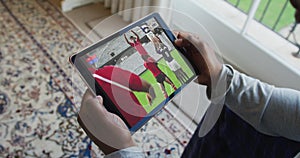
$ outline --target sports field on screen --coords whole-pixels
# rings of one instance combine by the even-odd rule
[[[165,98],[155,78],[150,71],[151,70],[147,70],[140,74],[140,76],[151,84],[154,88],[156,96],[151,105],[149,105],[148,101],[146,98],[146,94],[142,92],[134,92],[140,102],[148,113],[150,112],[166,99]],[[194,73],[192,69],[190,69],[176,49],[174,49],[171,53],[171,55],[178,63],[186,74],[187,74],[188,78],[194,77]],[[162,58],[158,61],[158,65],[160,69],[161,70],[168,76],[175,85],[177,88],[181,86],[180,82],[177,78],[175,74],[167,67],[166,61]],[[168,96],[174,92],[174,89],[167,83],[164,84],[164,85],[167,92]]]

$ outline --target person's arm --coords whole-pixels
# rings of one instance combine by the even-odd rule
[[[214,52],[207,44],[203,42],[195,35],[189,33],[177,32],[176,34],[178,39],[174,41],[178,47],[183,47],[186,51],[185,55],[189,61],[195,65],[194,68],[197,69],[198,74],[198,83],[202,84],[207,86],[207,91],[208,97],[212,96],[216,97],[221,95],[225,92],[226,93],[225,104],[229,108],[258,130],[264,133],[272,135],[282,136],[293,140],[300,141],[300,92],[295,90],[280,88],[276,88],[272,86],[238,72],[229,66],[222,65],[217,59]],[[220,82],[226,85],[225,86],[219,85],[220,78],[224,78],[225,82]]]
[[[213,87],[216,83],[219,80],[222,69],[222,64],[217,57],[214,51],[208,44],[201,40],[200,39],[197,35],[185,32],[175,32],[175,34],[177,38],[174,43],[175,43],[175,45],[187,51],[183,54],[189,61],[192,65],[197,76],[197,81],[199,84],[206,85],[207,87],[207,94],[208,98],[211,98],[212,91]]]
[[[263,133],[275,136],[282,136],[296,141],[300,141],[300,92],[295,90],[284,88],[277,88],[273,86],[248,76],[237,71],[233,69],[234,73],[229,89],[226,95],[225,105],[254,127],[259,131]]]
[[[131,45],[131,44],[127,38],[125,34],[123,35],[124,37],[126,42],[130,45]]]
[[[145,92],[150,103],[151,103],[154,98],[156,98],[156,95],[154,89],[151,85],[150,83],[143,79],[139,76],[133,73],[130,75],[129,82],[129,88],[134,91],[141,92]]]
[[[141,149],[142,148],[140,148],[136,146],[132,146],[134,147],[130,147],[123,149],[119,150],[108,155],[104,156],[104,158],[145,158],[145,156]]]
[[[136,37],[139,42],[140,40],[140,39],[136,32],[135,33],[132,29],[131,31]]]
[[[133,73],[132,72],[129,78],[129,88],[134,91],[141,92],[148,92],[150,87],[151,87],[150,83],[149,83],[145,80],[143,79],[139,76]]]
[[[103,151],[107,158],[130,158],[128,157],[137,158],[143,158],[144,154],[140,148],[136,146],[127,127],[123,121],[116,115],[109,112],[104,108],[103,103],[102,96],[95,97],[88,89],[83,97],[81,107],[78,116],[78,121],[80,125],[89,137],[99,148],[99,149]]]

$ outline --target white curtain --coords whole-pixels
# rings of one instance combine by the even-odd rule
[[[143,17],[153,11],[159,11],[159,9],[156,10],[151,7],[151,10],[149,6],[154,6],[164,7],[168,8],[171,4],[170,3],[171,0],[104,0],[104,6],[111,9],[111,13],[113,14],[118,13],[121,17],[122,15],[123,20],[128,22],[135,21]],[[131,9],[131,8],[135,8],[136,9]]]

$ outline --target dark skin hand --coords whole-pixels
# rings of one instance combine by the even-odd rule
[[[83,97],[80,111],[78,117],[78,121],[80,125],[91,139],[105,154],[109,154],[115,151],[133,146],[135,146],[135,144],[128,129],[125,124],[118,116],[107,111],[103,105],[102,97],[95,97],[88,89]],[[175,41],[175,45],[186,50],[185,54],[186,58],[194,65],[198,76],[198,83],[208,86],[207,90],[210,95],[211,88],[214,83],[218,78],[222,69],[222,65],[217,58],[213,50],[204,42],[197,36],[190,33],[182,32],[175,32],[176,37],[179,38]]]
[[[207,94],[210,99],[211,90],[213,86],[216,82],[218,79],[222,69],[222,64],[218,59],[214,51],[208,44],[201,40],[199,36],[190,33],[184,32],[174,32],[174,33],[177,38],[175,41],[175,45],[180,48],[184,48],[186,51],[183,55],[189,60],[194,67],[196,74],[198,77],[197,79],[199,84],[206,85],[207,87]]]
[[[118,150],[130,147],[135,145],[135,144],[127,127],[125,124],[118,116],[107,111],[103,105],[103,101],[101,96],[95,97],[88,89],[83,97],[82,101],[82,105],[80,111],[78,115],[78,121],[80,125],[91,139],[106,155]]]

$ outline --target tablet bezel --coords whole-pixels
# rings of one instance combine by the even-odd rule
[[[142,25],[146,21],[152,18],[156,18],[155,19],[163,30],[168,39],[172,44],[178,51],[178,53],[182,54],[181,52],[185,50],[180,49],[174,45],[175,37],[159,14],[155,12],[131,24],[105,38],[72,55],[69,59],[70,62],[75,68],[79,73],[81,78],[82,78],[88,87],[92,92],[95,96],[100,94],[103,98],[103,104],[108,111],[113,113],[119,116],[124,122],[132,133],[136,132],[139,129],[147,122],[167,104],[170,100],[174,98],[174,96],[180,92],[186,85],[182,85],[174,92],[154,109],[149,113],[135,125],[131,127],[127,121],[120,112],[114,104],[109,97],[101,87],[95,80],[91,73],[88,71],[84,65],[85,61],[77,61],[77,59],[81,60],[80,56],[81,57],[93,50],[117,37],[121,36],[125,33],[129,31],[134,27]],[[193,67],[189,62],[184,59],[186,64],[188,64],[189,68],[193,69],[193,76],[189,78],[189,80],[185,83],[189,83],[194,80],[196,76]],[[185,55],[180,55],[183,56]]]

